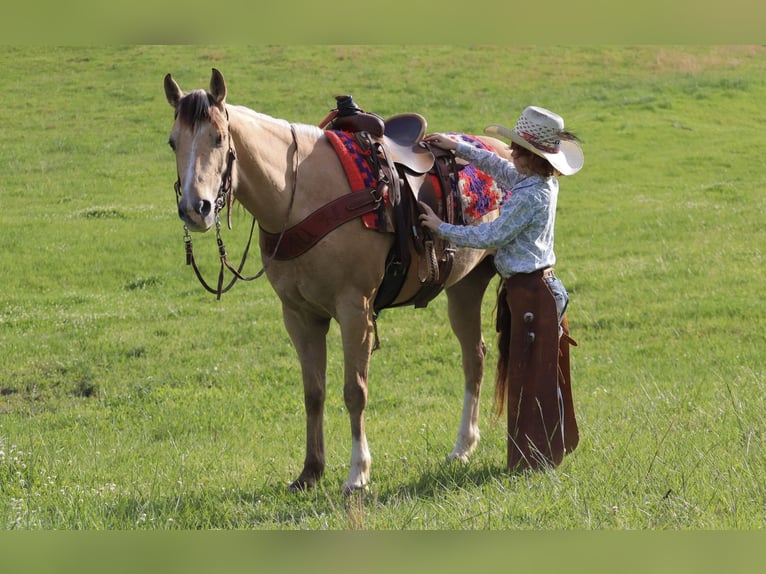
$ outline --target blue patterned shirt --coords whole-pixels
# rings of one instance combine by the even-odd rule
[[[490,151],[460,142],[455,151],[456,155],[468,161],[494,178],[498,184],[510,188],[513,194],[500,206],[500,213],[497,219],[474,226],[451,225],[446,223],[440,225],[437,232],[439,236],[452,242],[457,246],[484,249],[496,249],[495,265],[501,276],[508,277],[516,273],[527,273],[553,266],[556,260],[554,252],[554,227],[559,183],[555,177],[525,176],[519,174],[512,163]]]

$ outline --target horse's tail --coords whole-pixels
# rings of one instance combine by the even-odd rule
[[[498,334],[498,353],[497,369],[495,379],[495,401],[494,408],[496,415],[503,416],[508,389],[508,376],[511,330],[511,316],[510,309],[507,302],[505,284],[501,281],[498,287],[496,305],[496,330]]]

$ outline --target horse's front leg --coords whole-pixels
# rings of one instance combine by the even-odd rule
[[[303,315],[283,307],[284,324],[297,350],[302,372],[306,418],[306,452],[303,469],[298,477],[290,486],[292,491],[305,490],[313,487],[322,476],[325,466],[325,455],[323,425],[324,406],[326,391],[326,337],[329,327],[330,319]]]
[[[479,401],[485,366],[486,348],[482,333],[482,320],[481,316],[483,296],[491,279],[495,274],[491,261],[485,260],[464,279],[447,290],[449,319],[452,328],[461,346],[464,377],[464,400],[460,426],[458,431],[455,445],[448,458],[465,462],[476,447],[480,439],[479,422]]]
[[[343,485],[344,495],[366,487],[369,480],[371,459],[365,432],[364,413],[367,403],[367,385],[370,357],[374,340],[374,333],[370,306],[367,301],[361,308],[351,305],[340,310],[338,320],[340,324],[344,355],[344,398],[350,419],[352,446],[349,474]]]

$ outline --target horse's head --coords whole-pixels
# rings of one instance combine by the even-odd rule
[[[189,229],[193,231],[208,231],[216,222],[218,212],[230,198],[234,163],[233,146],[229,130],[226,106],[226,85],[222,74],[213,68],[209,93],[201,89],[185,94],[169,73],[165,76],[164,87],[166,98],[175,111],[175,120],[168,143],[175,152],[178,175],[178,181],[176,185],[179,215]]]

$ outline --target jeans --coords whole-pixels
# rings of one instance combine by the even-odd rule
[[[568,294],[562,282],[554,275],[544,278],[554,297],[558,314],[558,322],[561,324],[563,316],[568,306],[569,300]]]

